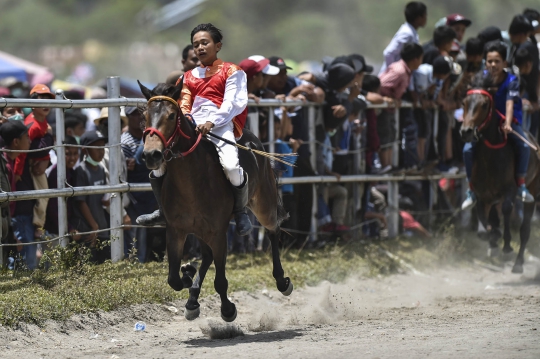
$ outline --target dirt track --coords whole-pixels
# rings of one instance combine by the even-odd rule
[[[316,287],[297,290],[287,299],[274,290],[252,293],[235,293],[231,295],[240,313],[234,327],[226,327],[219,317],[219,303],[216,297],[207,298],[202,305],[202,318],[192,322],[185,321],[182,314],[182,303],[174,303],[179,310],[176,314],[165,306],[143,305],[116,312],[77,316],[64,323],[49,323],[42,329],[32,326],[13,331],[0,327],[0,357],[5,358],[235,358],[398,358],[540,358],[540,262],[529,261],[522,276],[511,274],[509,265],[501,273],[476,265],[469,268],[439,270],[433,273],[399,275],[378,279],[353,278],[342,284],[323,283]],[[240,328],[246,335],[230,339],[209,339],[208,335],[229,334]],[[135,332],[132,327],[137,320],[144,320],[148,326],[144,332]]]

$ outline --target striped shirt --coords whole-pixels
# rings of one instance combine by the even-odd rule
[[[141,143],[141,140],[135,138],[128,132],[124,132],[121,136],[121,147],[126,159],[129,158],[134,158],[137,150],[137,146]]]
[[[384,96],[390,97],[396,99],[401,99],[406,90],[409,85],[410,80],[411,76],[411,72],[404,60],[400,60],[395,62],[388,67],[385,72],[379,75],[380,80],[381,84],[380,90],[380,94]]]

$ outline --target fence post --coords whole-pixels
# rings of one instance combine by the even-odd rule
[[[120,107],[109,107],[108,113],[109,117],[108,136],[109,145],[113,145],[109,150],[109,180],[111,185],[116,185],[120,183],[120,176],[122,165],[121,160],[120,145],[121,128]],[[122,215],[123,211],[122,202],[122,197],[120,193],[112,193],[110,200],[110,224],[111,228],[116,228],[121,226],[123,221]],[[123,229],[119,229],[111,230],[111,259],[113,263],[123,259],[124,240],[123,239]],[[107,77],[107,98],[118,99],[120,96],[120,78],[116,76]]]
[[[399,233],[399,187],[397,181],[390,181],[388,184],[388,205],[389,209],[388,220],[388,229],[389,237],[396,237]],[[400,108],[396,108],[394,114],[396,137],[392,146],[393,152],[392,165],[396,168],[399,164],[399,155],[400,143],[399,139],[401,138],[400,129]]]
[[[308,129],[309,137],[310,159],[311,165],[313,170],[316,171],[317,156],[316,137],[316,108],[311,104],[308,108]],[[317,195],[316,184],[312,184],[312,192],[313,194],[311,224],[310,230],[311,234],[310,237],[310,241],[316,241],[318,236],[317,235]]]
[[[66,164],[65,147],[61,146],[56,148],[57,160],[57,189],[65,189],[66,173]],[[58,205],[58,236],[66,236],[68,228],[67,223],[67,206],[65,197],[57,197]],[[63,145],[65,140],[64,110],[61,108],[56,108],[56,145]],[[56,92],[56,100],[64,100],[64,95],[63,90],[59,89]],[[65,248],[68,244],[69,240],[68,236],[60,239],[60,245]]]
[[[274,108],[272,107],[268,107],[269,112],[268,113],[268,138],[269,146],[268,148],[270,153],[274,153],[275,151],[275,136],[274,129],[275,131],[274,122]]]

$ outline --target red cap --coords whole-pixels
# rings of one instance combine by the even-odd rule
[[[264,68],[268,65],[270,61],[267,59],[259,61],[255,61],[250,59],[245,59],[241,61],[239,65],[246,74],[248,80],[250,79],[258,73],[263,71]]]
[[[461,48],[459,42],[456,40],[454,40],[452,44],[451,50],[449,51],[454,52],[460,52],[461,50]]]
[[[55,99],[55,95],[50,91],[49,87],[43,84],[36,84],[32,89],[30,92],[30,96],[31,95],[35,93],[41,95],[48,95],[51,99]]]
[[[447,25],[450,26],[457,23],[462,23],[467,27],[471,25],[472,21],[463,16],[463,15],[455,13],[455,14],[448,15],[446,18],[447,20]]]

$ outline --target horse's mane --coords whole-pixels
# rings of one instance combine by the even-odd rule
[[[159,83],[152,89],[152,93],[156,96],[167,96],[171,97],[173,94],[175,90],[176,86],[174,85],[169,84],[165,83]]]
[[[491,88],[496,87],[492,75],[488,72],[485,73],[482,71],[475,75],[475,76],[471,83],[473,89],[487,89]]]

